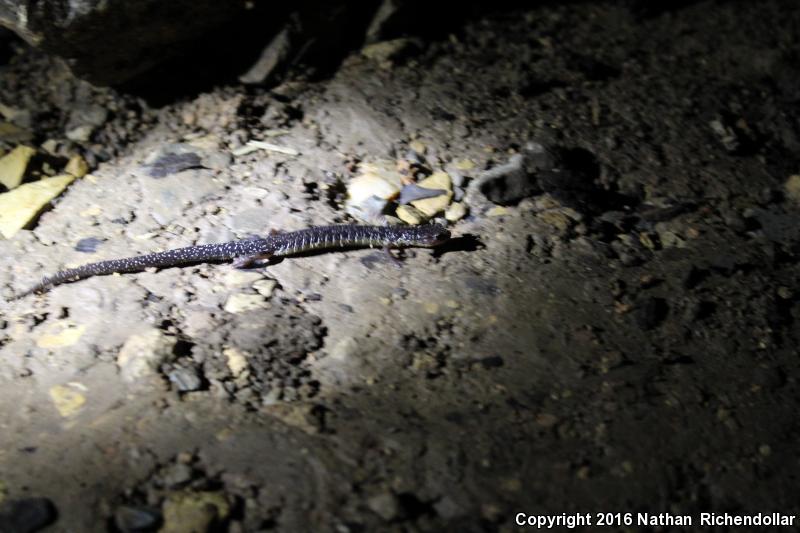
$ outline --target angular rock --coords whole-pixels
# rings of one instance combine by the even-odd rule
[[[420,188],[435,190],[441,190],[445,193],[433,197],[412,201],[411,205],[424,214],[428,218],[433,217],[444,211],[450,203],[453,195],[452,188],[452,182],[449,175],[445,172],[439,171],[418,182]]]
[[[464,203],[457,202],[450,205],[446,210],[444,214],[446,220],[450,222],[455,222],[461,219],[466,215],[468,211]]]
[[[398,203],[402,205],[410,203],[417,200],[432,198],[446,194],[448,190],[442,189],[432,189],[420,186],[415,183],[412,183],[404,186],[401,191]]]
[[[81,178],[85,176],[88,172],[89,168],[87,163],[85,159],[79,155],[76,155],[70,158],[64,170],[65,173],[73,175],[77,178]]]
[[[10,190],[18,187],[21,183],[26,171],[28,163],[31,158],[37,151],[29,146],[20,145],[0,159],[0,183]]]
[[[0,195],[0,232],[6,238],[12,238],[16,233],[34,220],[42,209],[54,198],[60,194],[76,177],[69,175],[61,175],[22,185],[11,191]]]
[[[392,164],[387,162],[361,164],[360,174],[349,182],[347,186],[347,198],[345,205],[348,214],[364,222],[375,223],[376,219],[380,216],[388,201],[396,197],[400,192],[403,186],[402,182],[403,176],[394,169]]]
[[[253,283],[253,288],[260,294],[266,298],[270,298],[274,291],[277,286],[277,281],[273,279],[262,279],[264,280],[259,280]]]

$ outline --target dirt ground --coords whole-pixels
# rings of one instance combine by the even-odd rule
[[[16,44],[0,74],[1,102],[29,112],[33,146],[58,138],[52,158],[81,153],[92,173],[74,182],[32,228],[0,242],[0,286],[6,298],[65,265],[352,220],[344,210],[344,189],[361,162],[410,161],[429,171],[448,170],[465,186],[540,145],[557,154],[562,171],[543,177],[526,198],[499,206],[479,194],[467,197],[468,216],[449,225],[456,239],[441,250],[408,250],[399,269],[377,250],[354,250],[287,259],[266,269],[238,270],[221,263],[88,279],[0,306],[0,506],[0,530],[23,531],[20,520],[54,521],[47,531],[484,531],[515,531],[517,512],[536,516],[581,513],[800,513],[797,497],[800,211],[800,93],[800,9],[791,1],[688,3],[673,10],[646,11],[597,1],[508,10],[471,19],[442,39],[408,42],[389,60],[353,52],[329,80],[291,79],[270,90],[228,85],[157,108],[121,91],[92,87],[73,78],[59,62]],[[184,153],[196,153],[200,163],[175,172],[154,172],[153,161]],[[251,139],[264,140],[299,152],[237,151]],[[605,530],[697,531],[696,527],[610,527]],[[65,141],[65,132],[89,123],[89,138]]]

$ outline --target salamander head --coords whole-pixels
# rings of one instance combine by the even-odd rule
[[[451,233],[443,226],[439,224],[431,224],[429,225],[419,226],[415,228],[414,243],[409,243],[415,246],[434,247],[444,243],[450,239]]]

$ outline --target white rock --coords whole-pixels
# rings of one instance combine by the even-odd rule
[[[277,285],[277,281],[272,279],[262,279],[252,284],[253,288],[260,294],[266,298],[270,298],[275,289]]]
[[[457,221],[463,218],[467,213],[467,209],[463,203],[458,202],[452,204],[446,209],[445,213],[445,217],[447,221],[453,222]]]
[[[418,225],[424,222],[428,218],[421,211],[410,205],[402,205],[397,208],[396,213],[401,220],[411,225]]]
[[[29,162],[31,158],[37,151],[27,146],[20,145],[0,159],[0,182],[9,190],[16,188],[21,182],[24,176]]]
[[[238,293],[230,296],[224,306],[224,310],[231,313],[238,313],[265,308],[267,303],[262,295],[258,294],[246,294]]]
[[[126,340],[117,357],[117,362],[122,379],[127,382],[133,382],[142,378],[156,373],[160,364],[173,356],[173,352],[176,342],[176,338],[165,335],[161,330],[153,328],[142,333],[132,335]]]
[[[223,350],[223,354],[226,358],[227,365],[233,376],[238,377],[249,367],[246,356],[241,352],[235,348],[227,348]]]
[[[360,174],[350,181],[347,186],[346,210],[352,216],[368,223],[373,223],[388,201],[396,197],[402,188],[402,175],[394,169],[392,163],[384,161],[375,163],[365,163],[360,166]]]

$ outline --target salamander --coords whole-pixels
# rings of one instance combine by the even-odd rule
[[[43,292],[57,285],[91,277],[119,273],[139,272],[149,268],[161,268],[196,263],[232,260],[235,267],[244,268],[271,259],[322,250],[372,247],[393,248],[418,247],[434,247],[450,239],[450,233],[444,226],[437,224],[418,226],[381,226],[347,225],[319,226],[297,231],[272,234],[265,237],[239,240],[222,243],[198,245],[124,258],[96,262],[60,271],[44,278],[38,283],[13,299],[21,298],[29,294]]]

